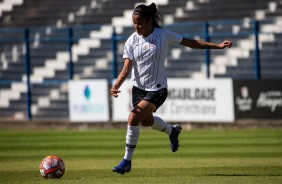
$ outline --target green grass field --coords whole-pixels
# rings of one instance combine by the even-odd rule
[[[64,130],[0,130],[0,183],[30,183],[34,184],[41,183],[88,184],[93,183],[120,183],[124,184],[129,183],[142,183],[151,184],[160,183],[165,184],[184,183],[182,184],[209,183],[223,184],[230,183],[261,183],[265,184],[274,183],[282,183],[282,129],[236,130],[193,130],[191,131],[183,130],[180,136],[180,148],[178,152],[174,153],[170,151],[168,138],[165,134],[148,129],[142,128],[138,145],[134,155],[132,171],[124,175],[119,175],[112,172],[112,167],[119,163],[124,154],[125,136],[125,130],[92,130],[86,131]],[[64,160],[66,167],[65,175],[60,179],[46,180],[41,177],[38,168],[41,160],[46,156],[51,154],[59,156]]]

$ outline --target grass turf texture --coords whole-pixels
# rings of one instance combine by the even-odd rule
[[[238,130],[195,130],[191,131],[183,130],[180,136],[180,150],[173,154],[170,150],[168,138],[164,133],[160,133],[149,129],[142,128],[139,142],[134,155],[132,171],[124,175],[119,175],[112,172],[112,167],[119,163],[122,158],[124,153],[125,137],[125,130],[95,130],[85,131],[63,130],[0,130],[0,183],[9,183],[13,184],[18,183],[57,183],[62,184],[119,183],[125,184],[128,183],[163,183],[214,183],[218,184],[235,183],[282,183],[282,129]],[[60,157],[64,160],[66,167],[65,175],[61,179],[47,180],[41,177],[38,168],[41,160],[46,156],[54,154]]]

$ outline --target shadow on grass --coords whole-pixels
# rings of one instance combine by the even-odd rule
[[[277,177],[282,176],[282,174],[262,174],[264,175],[260,174],[210,174],[208,175],[204,175],[207,176],[214,176],[229,177],[257,177],[262,176]]]
[[[71,184],[81,184],[100,183],[98,184],[107,183],[120,183],[124,184],[131,183],[142,183],[146,184],[151,183],[187,183],[189,180],[189,183],[224,183],[228,180],[236,181],[239,180],[243,182],[247,180],[252,183],[256,183],[263,180],[266,181],[272,177],[282,177],[282,167],[274,166],[257,166],[255,167],[190,167],[192,168],[185,167],[173,168],[169,167],[163,168],[133,168],[131,172],[124,175],[117,174],[112,172],[112,168],[90,169],[66,169],[66,173],[61,179],[55,180],[47,180],[42,178],[38,170],[20,171],[1,171],[0,174],[1,179],[0,183],[14,183],[12,184],[21,183],[35,184],[42,183]]]

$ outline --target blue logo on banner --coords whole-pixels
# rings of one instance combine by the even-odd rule
[[[92,84],[87,84],[83,87],[82,85],[81,96],[82,94],[85,100],[80,101],[73,104],[72,105],[73,112],[74,112],[79,115],[90,115],[101,114],[105,112],[106,108],[105,108],[103,103],[99,102],[99,100],[95,99],[94,98],[93,94],[94,94],[90,86]]]
[[[84,95],[87,101],[90,99],[91,95],[91,91],[89,87],[89,86],[86,85],[84,89]]]

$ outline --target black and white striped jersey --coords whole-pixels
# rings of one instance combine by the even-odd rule
[[[163,88],[167,88],[167,77],[165,67],[165,62],[166,58],[170,45],[180,43],[183,38],[182,36],[174,32],[167,30],[158,28],[154,28],[153,33],[146,37],[139,35],[135,32],[129,37],[125,43],[124,49],[123,58],[127,58],[133,61],[131,75],[131,80],[133,85],[141,89],[148,91],[156,91]]]

